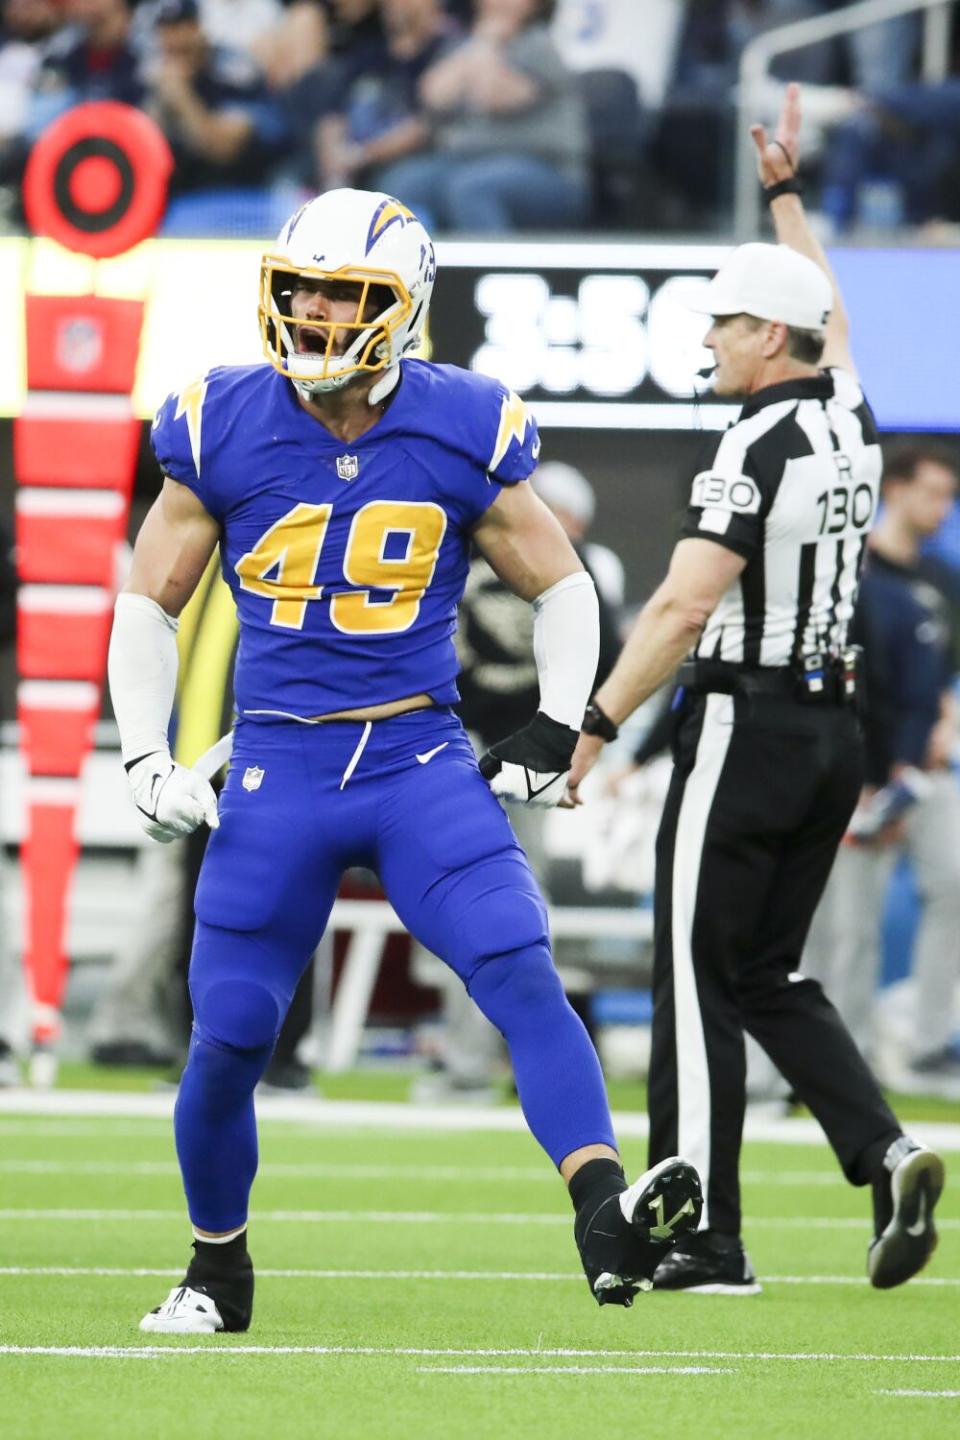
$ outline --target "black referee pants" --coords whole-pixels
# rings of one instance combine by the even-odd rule
[[[703,1227],[736,1236],[741,1224],[738,1165],[745,1105],[745,1030],[754,1036],[822,1126],[849,1182],[867,1184],[900,1126],[836,1011],[816,981],[798,973],[807,932],[861,787],[862,755],[858,724],[849,708],[803,705],[786,697],[712,694],[686,697],[674,747],[674,771],[658,837],[655,897],[654,1009],[649,1093],[651,1165],[677,1152],[693,1163],[702,1175],[706,1200]]]

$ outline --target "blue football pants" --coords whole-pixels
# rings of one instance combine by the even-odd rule
[[[220,801],[220,827],[211,837],[196,894],[197,923],[190,972],[195,1027],[175,1111],[176,1143],[192,1222],[200,1229],[218,1234],[243,1225],[258,1158],[252,1093],[269,1060],[294,990],[326,926],[342,873],[355,865],[374,870],[408,931],[454,969],[483,1013],[500,1029],[509,1047],[521,1106],[532,1133],[556,1164],[584,1144],[615,1144],[600,1066],[584,1027],[567,1002],[551,959],[545,907],[523,852],[480,772],[461,723],[450,710],[429,709],[373,723],[333,722],[312,726],[289,721],[239,722],[229,776]]]

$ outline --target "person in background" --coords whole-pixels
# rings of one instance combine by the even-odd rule
[[[837,233],[845,232],[856,221],[867,226],[883,223],[890,229],[899,224],[921,225],[931,220],[956,217],[956,205],[947,180],[956,170],[960,133],[960,75],[953,75],[936,84],[911,83],[880,92],[833,132],[825,151],[821,202],[823,214]],[[871,215],[868,186],[879,184],[885,207],[880,215]]]
[[[533,487],[555,515],[593,577],[599,593],[616,617],[625,601],[625,571],[619,556],[607,546],[587,539],[596,511],[596,496],[590,481],[576,467],[561,461],[546,461],[539,465],[533,477]]]
[[[145,105],[167,136],[176,161],[171,186],[174,193],[228,185],[253,185],[266,178],[288,135],[282,112],[268,93],[263,78],[247,54],[211,46],[201,25],[196,0],[160,0],[154,14],[155,61],[147,67],[148,94]]]
[[[716,221],[730,208],[733,179],[731,164],[740,61],[745,47],[762,34],[789,23],[815,18],[845,6],[849,0],[688,0],[671,88],[659,121],[655,150],[658,169],[666,188],[678,191],[697,222]],[[907,14],[864,27],[852,33],[773,57],[770,65],[771,93],[783,79],[804,82],[807,111],[815,120],[815,128],[842,123],[863,104],[863,99],[911,81],[918,49],[919,16]]]
[[[482,752],[511,733],[537,703],[539,687],[533,640],[533,618],[528,606],[505,586],[482,556],[476,555],[472,560],[463,599],[458,612],[457,650],[461,668],[458,684],[461,692],[460,717]],[[553,461],[541,463],[533,473],[532,487],[558,519],[578,557],[598,590],[600,645],[594,686],[602,682],[612,667],[619,651],[618,612],[594,570],[592,547],[585,542],[596,504],[592,485],[582,473],[568,464]],[[521,841],[542,884],[546,867],[542,838],[542,812],[511,806],[508,813],[513,825],[522,827]],[[618,558],[605,547],[595,547],[618,564]]]
[[[201,24],[211,44],[243,50],[251,54],[263,37],[272,33],[282,20],[286,11],[291,8],[285,0],[197,0]],[[310,8],[321,14],[316,5],[311,4]],[[150,0],[144,0],[149,9]]]
[[[246,51],[261,70],[271,91],[280,92],[292,85],[307,71],[322,62],[328,53],[330,29],[326,10],[314,0],[199,0],[201,24],[211,44]]]
[[[381,60],[384,52],[384,39],[379,0],[320,0],[327,13],[330,36],[330,52],[339,63],[341,78],[349,81],[363,71],[371,69]]]
[[[955,501],[958,473],[951,455],[921,444],[895,452],[886,462],[883,486],[884,509],[869,542],[854,628],[866,655],[868,706],[864,720],[867,758],[866,788],[838,856],[805,951],[804,969],[823,983],[858,1043],[871,1047],[874,1004],[879,974],[884,893],[897,857],[905,849],[913,864],[921,902],[921,918],[913,954],[914,1010],[907,1075],[897,1077],[897,1086],[960,1095],[960,1057],[951,1047],[955,987],[960,976],[960,789],[949,765],[957,738],[956,702],[950,685],[956,670],[951,605],[958,584],[944,563],[923,554],[923,543],[938,530]]]
[[[420,85],[420,98],[432,128],[433,151],[398,161],[379,176],[379,183],[443,230],[489,233],[574,227],[589,221],[588,142],[585,114],[577,85],[564,65],[548,30],[554,0],[475,0],[474,23],[467,37],[427,70]]]
[[[37,73],[23,133],[25,141],[30,145],[52,121],[67,110],[86,101],[110,99],[141,107],[145,93],[139,53],[131,35],[131,9],[126,0],[66,0],[62,10],[67,26],[52,37]]]
[[[267,72],[278,101],[282,105],[290,134],[287,165],[302,185],[317,188],[319,130],[326,117],[339,115],[352,88],[361,76],[377,76],[386,61],[386,47],[378,0],[307,0],[321,32],[307,49],[298,45],[286,76],[278,69],[275,57],[265,56]],[[293,12],[300,6],[289,9],[285,18],[288,33],[300,23]],[[283,41],[280,54],[289,54]]]
[[[4,0],[0,17],[0,184],[12,184],[18,180],[22,172],[28,148],[23,136],[37,75],[41,64],[45,45],[61,23],[61,10],[54,0]]]
[[[458,31],[445,12],[442,0],[379,0],[387,52],[378,65],[357,78],[342,99],[342,109],[320,118],[316,134],[318,173],[325,188],[352,185],[362,180],[381,189],[380,179],[386,167],[429,146],[430,129],[419,105],[418,90],[420,78]]]

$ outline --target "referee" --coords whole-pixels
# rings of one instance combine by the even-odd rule
[[[655,1272],[654,1288],[748,1295],[760,1290],[742,1243],[738,1165],[745,1105],[744,1030],[753,1035],[822,1126],[850,1183],[873,1186],[874,1228],[867,1269],[873,1286],[886,1289],[906,1281],[924,1265],[937,1242],[932,1213],[945,1175],[941,1158],[906,1137],[843,1024],[817,982],[798,973],[806,934],[861,787],[863,757],[855,705],[856,657],[845,641],[882,470],[877,433],[848,352],[846,318],[826,260],[806,221],[795,173],[799,157],[800,90],[790,86],[773,143],[754,125],[760,172],[780,245],[741,245],[707,286],[697,307],[714,318],[704,342],[716,357],[715,393],[745,399],[739,420],[718,439],[712,459],[694,478],[689,511],[666,578],[642,612],[615,667],[588,708],[569,780],[570,798],[619,724],[678,668],[682,694],[674,743],[674,771],[657,845],[653,1039],[649,1091],[651,1164],[679,1151],[701,1171],[706,1198],[701,1230],[674,1249]]]

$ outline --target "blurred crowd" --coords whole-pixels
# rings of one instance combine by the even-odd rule
[[[3,0],[0,33],[0,176],[9,224],[19,221],[17,187],[30,146],[51,119],[83,100],[116,99],[142,108],[154,117],[169,139],[175,162],[167,234],[267,233],[290,208],[291,194],[354,184],[396,192],[439,232],[493,233],[609,228],[693,230],[721,226],[730,219],[738,70],[742,49],[757,35],[790,22],[847,8],[838,0],[538,0]],[[784,79],[800,79],[822,139],[811,177],[824,227],[838,234],[856,225],[874,230],[960,220],[960,69],[955,51],[947,57],[947,79],[921,82],[922,18],[913,13],[793,52],[774,63],[766,103],[774,111]]]

